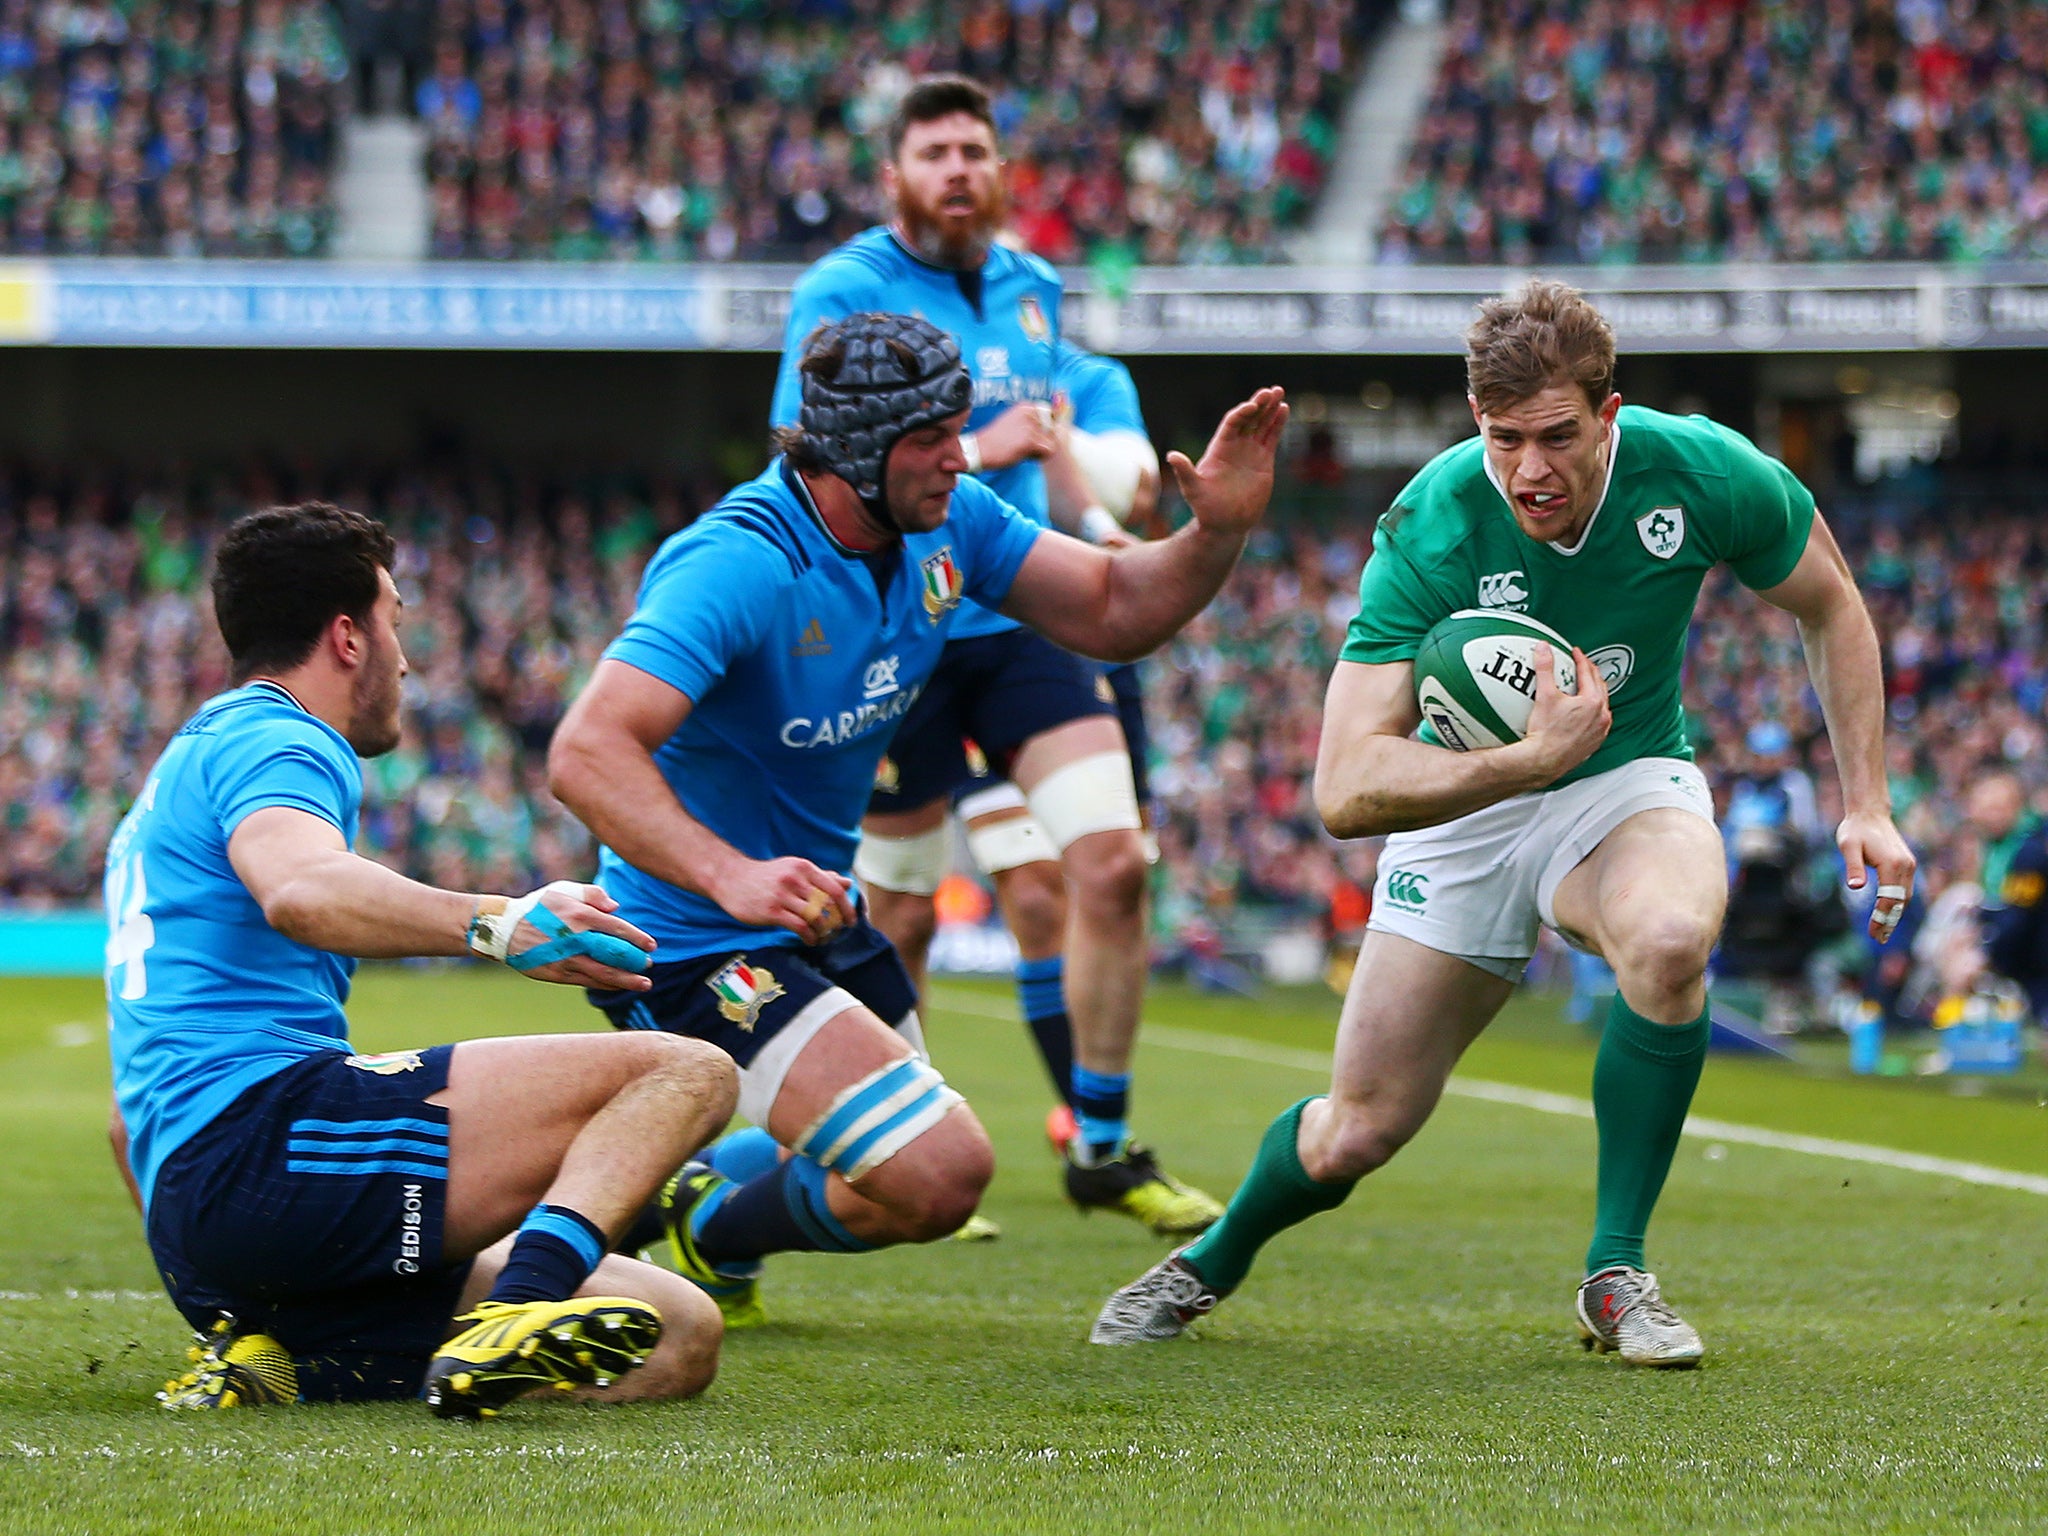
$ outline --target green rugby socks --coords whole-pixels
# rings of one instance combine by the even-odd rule
[[[1231,1199],[1223,1217],[1181,1255],[1202,1280],[1221,1294],[1235,1289],[1248,1272],[1259,1250],[1275,1235],[1313,1215],[1342,1204],[1358,1181],[1319,1182],[1310,1177],[1300,1162],[1297,1146],[1301,1115],[1312,1099],[1304,1099],[1283,1112],[1266,1131],[1250,1170]]]
[[[1643,1019],[1615,994],[1594,1068],[1592,1093],[1599,1144],[1595,1227],[1586,1262],[1587,1275],[1622,1265],[1643,1269],[1645,1232],[1669,1170],[1702,1067],[1710,1034],[1709,1009],[1687,1025],[1662,1025]]]

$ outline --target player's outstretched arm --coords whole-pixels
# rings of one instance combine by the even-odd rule
[[[229,861],[275,930],[310,947],[363,959],[486,953],[540,980],[613,989],[646,989],[644,954],[654,947],[648,935],[613,915],[616,904],[597,887],[562,881],[520,898],[449,891],[418,883],[349,850],[339,830],[319,816],[285,806],[270,806],[245,816],[229,839]],[[491,947],[471,943],[473,930],[485,933]]]
[[[784,928],[815,944],[855,917],[846,877],[796,857],[754,860],[724,841],[688,812],[660,772],[652,754],[682,727],[692,708],[688,695],[628,663],[606,658],[556,730],[549,756],[550,788],[624,862],[671,885],[703,895],[748,926]]]
[[[1194,519],[1170,538],[1110,553],[1050,531],[1039,538],[1018,572],[1002,610],[1063,646],[1103,660],[1120,662],[1138,659],[1165,642],[1208,604],[1227,578],[1271,496],[1275,452],[1289,413],[1282,390],[1268,387],[1232,409],[1221,422],[1198,464],[1175,452],[1168,460]]]
[[[1581,691],[1565,695],[1555,685],[1549,648],[1539,644],[1534,654],[1538,693],[1523,740],[1501,747],[1459,753],[1411,737],[1420,720],[1411,662],[1337,664],[1327,690],[1314,787],[1317,809],[1330,833],[1341,838],[1373,836],[1437,825],[1549,784],[1591,756],[1605,738],[1611,722],[1605,683],[1583,653],[1573,650]]]
[[[1811,680],[1821,704],[1842,787],[1845,812],[1836,834],[1851,888],[1862,890],[1870,870],[1878,877],[1878,892],[1870,921],[1870,933],[1881,942],[1889,938],[1910,899],[1917,860],[1894,824],[1884,756],[1885,701],[1881,653],[1875,631],[1847,564],[1823,519],[1816,513],[1801,557],[1788,578],[1758,595],[1797,619]]]

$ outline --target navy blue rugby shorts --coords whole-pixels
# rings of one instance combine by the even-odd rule
[[[938,666],[901,723],[882,764],[868,812],[911,811],[954,793],[974,779],[965,742],[974,741],[995,777],[1006,777],[1015,753],[1030,739],[1074,720],[1117,712],[1099,664],[1060,648],[1027,628],[947,642]]]
[[[921,1030],[915,1022],[916,992],[896,949],[863,915],[856,923],[819,945],[769,944],[653,965],[651,990],[641,993],[590,991],[586,995],[618,1029],[658,1029],[706,1041],[725,1051],[740,1069],[739,1114],[763,1126],[790,1065],[817,1031],[856,1002],[905,1035],[921,1054]]]
[[[163,1162],[151,1194],[146,1235],[171,1299],[191,1326],[204,1331],[222,1311],[234,1315],[236,1332],[267,1332],[292,1352],[298,1365],[302,1398],[310,1401],[413,1396],[420,1390],[427,1363],[447,1335],[471,1263],[442,1261],[448,1154],[448,1111],[425,1101],[446,1086],[453,1045],[370,1056],[322,1051],[253,1086]]]

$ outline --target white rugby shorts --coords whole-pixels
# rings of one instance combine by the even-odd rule
[[[1381,853],[1368,929],[1394,934],[1516,982],[1536,950],[1540,926],[1558,928],[1552,904],[1558,886],[1620,822],[1641,811],[1664,807],[1690,811],[1713,823],[1713,802],[1707,783],[1694,763],[1663,757],[1639,759],[1557,789],[1524,794],[1438,826],[1389,836]]]

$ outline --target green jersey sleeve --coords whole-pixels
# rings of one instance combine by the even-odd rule
[[[1758,591],[1778,584],[1789,576],[1804,552],[1816,510],[1813,495],[1787,467],[1762,452],[1739,433],[1722,428],[1729,452],[1729,519],[1724,543],[1718,553],[1745,586]]]
[[[1380,664],[1412,660],[1430,629],[1457,606],[1433,591],[1427,579],[1391,536],[1391,529],[1404,515],[1399,507],[1383,519],[1373,538],[1373,551],[1360,577],[1360,610],[1351,621],[1339,659],[1357,663]]]

